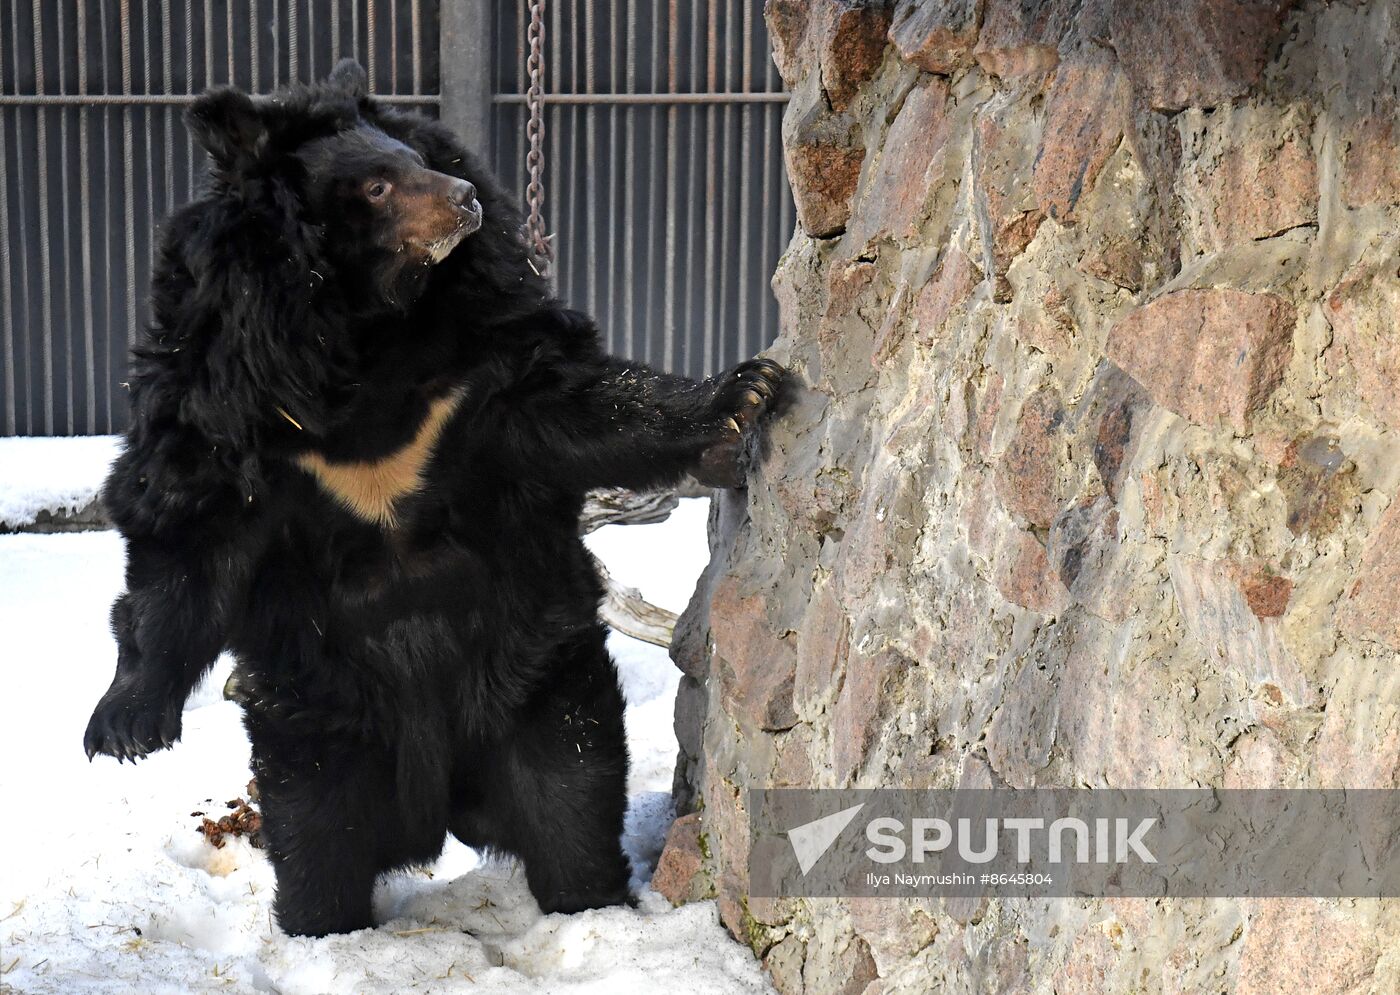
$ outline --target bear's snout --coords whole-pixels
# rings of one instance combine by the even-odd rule
[[[412,180],[400,185],[401,236],[404,242],[425,251],[432,263],[440,262],[461,240],[479,229],[482,223],[482,208],[476,196],[476,187],[469,181],[430,170],[420,170]]]
[[[477,199],[475,186],[467,181],[454,178],[454,182],[448,193],[448,200],[459,213],[459,225],[464,236],[473,232],[480,228],[482,221],[482,207]]]
[[[478,211],[480,206],[476,202],[476,189],[474,185],[465,180],[453,178],[453,182],[448,193],[448,198],[450,202],[460,209],[470,211],[475,207]]]

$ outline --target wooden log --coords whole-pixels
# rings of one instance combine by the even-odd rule
[[[600,608],[600,617],[613,629],[631,637],[662,647],[670,647],[678,615],[647,602],[636,589],[624,586],[613,579],[603,564],[595,558],[599,574],[606,587],[606,593]]]
[[[614,524],[651,524],[666,520],[679,504],[678,496],[672,491],[641,493],[619,488],[593,490],[587,496],[585,506],[580,518],[580,535],[586,535],[605,525]]]
[[[599,611],[601,618],[616,631],[654,645],[669,647],[677,619],[676,614],[647,602],[636,589],[624,586],[613,579],[604,565],[595,556],[595,564],[607,591]],[[585,535],[607,524],[650,524],[666,520],[679,503],[678,496],[670,491],[641,494],[623,489],[596,490],[589,494],[580,521],[580,533]]]

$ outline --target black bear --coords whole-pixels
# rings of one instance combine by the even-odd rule
[[[209,190],[165,224],[153,285],[154,322],[132,351],[130,429],[103,496],[127,543],[126,587],[111,611],[119,651],[115,677],[86,728],[86,752],[134,760],[179,739],[183,701],[224,648],[238,660],[229,690],[243,707],[263,809],[263,837],[277,876],[276,914],[287,933],[319,935],[371,926],[371,888],[380,873],[435,858],[448,831],[469,845],[520,857],[533,895],[546,913],[629,901],[629,865],[620,847],[627,767],[622,698],[597,613],[602,586],[577,530],[585,491],[600,486],[657,487],[692,472],[709,482],[732,483],[786,377],[781,366],[761,359],[700,383],[605,355],[594,322],[556,300],[531,263],[517,211],[481,164],[438,122],[394,111],[367,96],[363,71],[347,61],[322,82],[255,99],[233,89],[210,90],[189,108],[187,123],[212,160]]]

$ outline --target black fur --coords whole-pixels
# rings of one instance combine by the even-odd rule
[[[394,112],[366,97],[358,67],[340,66],[327,82],[256,101],[232,90],[211,91],[191,107],[189,123],[213,159],[211,190],[166,224],[153,290],[155,321],[133,352],[131,426],[104,498],[129,547],[125,590],[111,611],[119,652],[116,675],[87,727],[86,751],[134,760],[179,739],[183,701],[222,649],[232,649],[277,881],[276,915],[287,932],[316,935],[371,926],[370,893],[377,874],[437,856],[447,830],[469,844],[518,855],[543,910],[570,911],[627,900],[629,869],[620,848],[627,766],[622,699],[596,611],[602,587],[577,531],[584,492],[598,486],[656,487],[695,471],[718,483],[738,483],[745,441],[784,380],[780,366],[755,360],[701,384],[604,355],[593,321],[556,301],[530,264],[517,213],[491,175],[438,123]],[[419,490],[398,503],[395,527],[372,524],[351,513],[295,461],[312,451],[334,464],[382,459],[413,438],[434,400],[455,392],[463,398],[443,429]],[[410,183],[474,184],[482,224],[436,265],[395,241],[399,219],[365,208],[357,183],[379,169]]]

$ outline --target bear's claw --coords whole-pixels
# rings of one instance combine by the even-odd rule
[[[90,720],[84,736],[84,749],[90,762],[98,754],[110,755],[120,762],[135,761],[159,750],[169,748],[179,739],[181,732],[181,710],[178,702],[173,703],[138,694],[126,689],[113,688],[99,703]]]
[[[737,365],[715,378],[711,405],[714,421],[709,422],[710,441],[700,458],[694,475],[704,485],[721,487],[738,487],[743,485],[745,474],[745,436],[765,413],[775,408],[788,375],[784,367],[770,360],[756,359]]]
[[[727,428],[730,421],[740,431],[755,422],[771,405],[789,375],[783,366],[768,359],[755,359],[738,365],[721,375],[715,399],[716,406],[721,413],[722,422]]]

